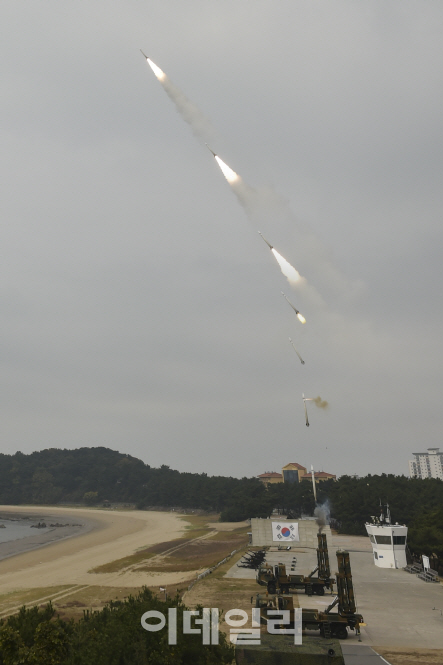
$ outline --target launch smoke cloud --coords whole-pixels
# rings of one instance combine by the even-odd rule
[[[327,499],[323,504],[317,505],[314,511],[314,515],[320,532],[322,531],[323,527],[329,524],[330,514],[330,505]]]

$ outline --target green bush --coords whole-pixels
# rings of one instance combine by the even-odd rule
[[[90,492],[86,492],[83,496],[83,501],[88,505],[95,505],[98,501],[98,492],[88,491]]]
[[[0,665],[189,665],[228,665],[233,661],[234,649],[228,643],[224,634],[219,632],[219,645],[203,646],[201,635],[183,635],[183,610],[189,609],[177,598],[163,602],[145,587],[139,594],[116,606],[111,603],[101,611],[84,613],[84,618],[76,623],[55,618],[54,610],[50,604],[43,610],[22,608],[19,614],[2,623],[0,630]],[[147,610],[157,610],[167,616],[169,607],[177,607],[177,645],[167,645],[168,632],[166,628],[156,632],[146,631],[141,624],[141,617]]]

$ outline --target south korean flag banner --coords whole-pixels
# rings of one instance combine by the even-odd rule
[[[298,523],[292,522],[277,522],[273,521],[272,524],[272,537],[274,542],[278,542],[282,543],[287,542],[299,541],[299,536]]]

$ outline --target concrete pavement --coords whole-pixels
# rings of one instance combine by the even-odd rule
[[[367,627],[362,627],[360,638],[350,631],[348,640],[342,645],[369,646],[412,648],[443,649],[443,584],[432,584],[424,582],[402,570],[384,569],[374,566],[371,546],[368,537],[333,535],[328,541],[331,570],[333,576],[337,568],[335,553],[338,548],[349,549],[357,609],[363,616]],[[316,548],[295,547],[288,551],[269,551],[266,559],[269,564],[284,562],[290,572],[294,556],[298,559],[293,573],[310,573],[316,566]],[[324,597],[315,596],[309,597],[301,592],[297,595],[301,607],[325,609],[334,596],[327,593]],[[226,577],[234,577],[252,580],[255,576],[255,571],[234,566],[227,572]],[[373,659],[375,655],[366,650],[359,656]],[[257,593],[264,591],[264,587],[257,585]],[[376,660],[366,661],[372,665]],[[353,665],[355,661],[348,661]]]

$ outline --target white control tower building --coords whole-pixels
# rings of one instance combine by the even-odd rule
[[[380,518],[372,517],[372,523],[366,523],[365,526],[372,545],[375,566],[385,568],[402,568],[407,565],[406,554],[407,527],[399,524],[392,524],[390,515],[389,506],[386,506],[386,515],[382,512]]]

